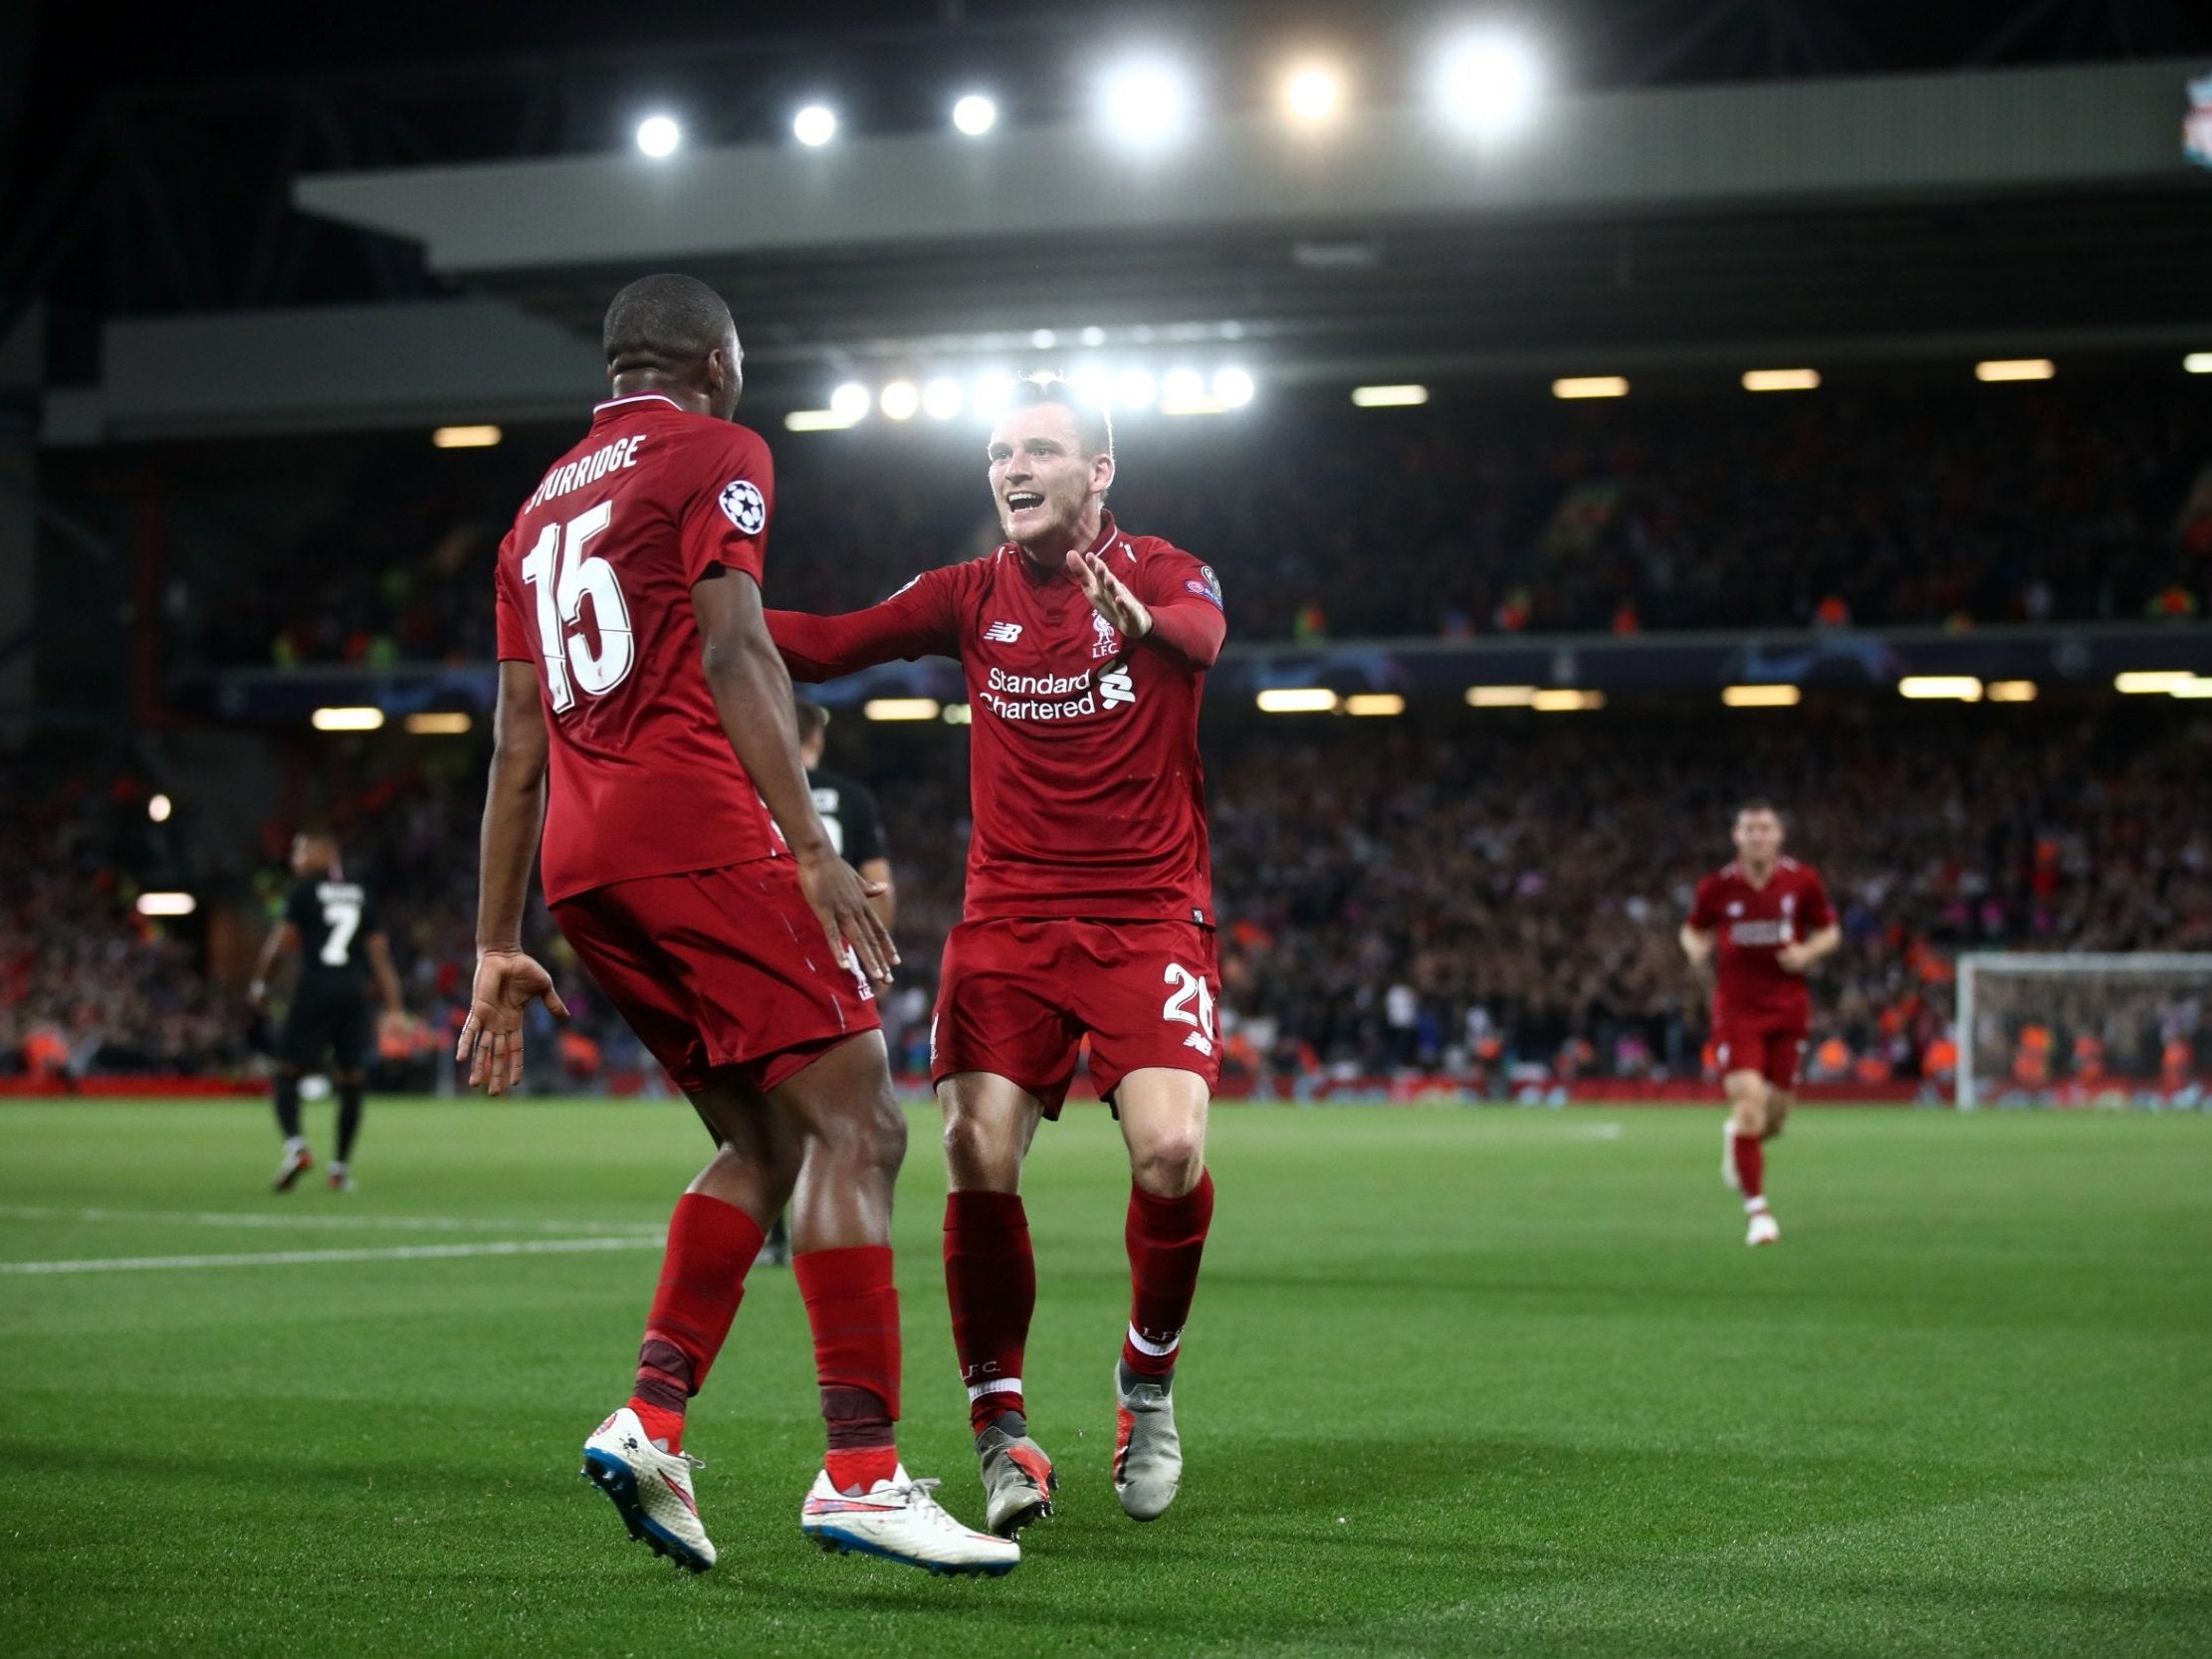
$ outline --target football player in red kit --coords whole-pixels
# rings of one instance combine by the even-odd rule
[[[1809,1033],[1810,997],[1806,973],[1841,943],[1841,930],[1817,871],[1781,854],[1785,831],[1777,809],[1757,799],[1740,807],[1731,832],[1738,859],[1701,881],[1678,938],[1692,965],[1714,967],[1712,1033],[1730,1111],[1723,1159],[1723,1177],[1744,1196],[1750,1246],[1778,1243],[1780,1233],[1763,1191],[1764,1142],[1780,1135],[1791,1106]]]
[[[989,478],[1006,540],[988,556],[927,572],[877,607],[829,619],[772,610],[768,623],[795,677],[823,681],[891,659],[943,654],[961,660],[972,707],[973,823],[963,920],[947,939],[931,1049],[950,1179],[944,1249],[954,1328],[995,1532],[1010,1537],[1050,1511],[1054,1474],[1028,1428],[1022,1370],[1036,1278],[1018,1177],[1040,1120],[1057,1117],[1087,1034],[1093,1082],[1116,1111],[1133,1174],[1124,1235],[1132,1274],[1131,1312],[1116,1367],[1117,1431],[1111,1474],[1124,1511],[1141,1522],[1161,1516],[1176,1496],[1183,1466],[1171,1388],[1215,1200],[1204,1157],[1208,1108],[1221,1060],[1215,1011],[1219,989],[1198,730],[1202,684],[1226,635],[1219,585],[1211,567],[1163,540],[1125,533],[1104,506],[1115,468],[1108,416],[1048,380],[1021,382],[989,439]]]
[[[497,556],[498,708],[483,834],[478,968],[458,1055],[492,1095],[521,1083],[523,1013],[535,999],[564,1014],[548,972],[519,946],[534,856],[552,916],[594,980],[693,1103],[718,1150],[677,1203],[629,1398],[585,1440],[583,1473],[612,1500],[631,1536],[697,1572],[716,1560],[693,1494],[685,1414],[725,1342],[768,1224],[789,1203],[795,1275],[812,1330],[828,1451],[799,1519],[824,1548],[882,1555],[939,1571],[1008,1571],[1019,1555],[1007,1541],[959,1526],[902,1467],[896,1449],[901,1345],[889,1239],[892,1191],[906,1143],[870,989],[897,958],[863,880],[837,855],[809,793],[800,761],[789,681],[764,625],[759,590],[774,485],[767,446],[733,419],[742,384],[739,343],[726,306],[689,277],[659,275],[617,295],[603,323],[611,398],[523,506]]]

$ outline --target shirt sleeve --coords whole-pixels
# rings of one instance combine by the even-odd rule
[[[502,539],[495,568],[495,600],[498,656],[500,660],[535,661],[538,656],[538,647],[529,629],[521,599],[515,590],[518,578],[511,556],[514,535],[512,530]]]
[[[1720,920],[1716,883],[1709,876],[1698,883],[1686,925],[1701,933],[1714,931]]]
[[[764,583],[767,539],[774,499],[773,463],[766,444],[747,428],[732,427],[727,439],[708,448],[700,463],[699,491],[685,507],[679,529],[685,585],[696,585],[715,565],[741,571]]]
[[[310,887],[304,883],[295,883],[288,893],[281,920],[294,927],[300,933],[303,940],[308,939],[310,927],[320,923],[320,917],[316,910]]]
[[[856,868],[872,860],[888,858],[888,851],[880,809],[873,791],[854,783],[845,792],[842,800],[845,841],[844,858]]]
[[[770,632],[794,680],[813,682],[831,680],[894,659],[911,660],[930,655],[960,655],[957,597],[961,566],[925,572],[883,602],[863,610],[828,617],[770,609],[765,614]]]
[[[1835,912],[1822,880],[1817,873],[1807,872],[1807,890],[1804,897],[1802,921],[1809,930],[1816,931],[1829,927],[1837,921]]]
[[[1212,567],[1178,548],[1162,547],[1140,566],[1138,597],[1144,601],[1153,618],[1153,628],[1142,641],[1186,669],[1201,671],[1212,667],[1218,658],[1226,633],[1225,613],[1219,583]]]

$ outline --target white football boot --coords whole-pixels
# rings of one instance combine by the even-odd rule
[[[1116,1360],[1117,1432],[1112,1466],[1113,1484],[1123,1509],[1134,1521],[1149,1522],[1164,1514],[1178,1494],[1183,1462],[1169,1381],[1128,1371]]]
[[[689,1471],[705,1466],[690,1454],[664,1452],[652,1442],[635,1412],[626,1406],[607,1417],[584,1443],[581,1474],[612,1501],[632,1540],[646,1542],[655,1553],[696,1573],[714,1566],[718,1555],[699,1519]]]
[[[295,1137],[285,1142],[272,1186],[273,1190],[280,1193],[290,1191],[305,1172],[314,1166],[314,1156],[305,1140]]]
[[[891,1479],[876,1482],[866,1494],[842,1494],[832,1485],[826,1470],[819,1474],[802,1507],[800,1529],[826,1551],[842,1554],[866,1554],[922,1568],[935,1575],[968,1574],[1003,1575],[1020,1562],[1018,1544],[970,1529],[944,1510],[932,1495],[939,1481],[911,1479],[901,1464]]]
[[[1746,1239],[1747,1246],[1764,1246],[1778,1243],[1781,1235],[1777,1222],[1769,1210],[1761,1209],[1750,1213]]]

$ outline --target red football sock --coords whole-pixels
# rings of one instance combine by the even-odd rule
[[[1764,1157],[1763,1144],[1759,1137],[1731,1133],[1730,1139],[1734,1167],[1741,1190],[1747,1202],[1763,1197],[1763,1173]]]
[[[1034,1309],[1036,1289],[1033,1251],[1022,1199],[1014,1193],[955,1190],[948,1195],[945,1224],[944,1259],[955,1344],[971,1405],[972,1428],[980,1432],[1001,1412],[1025,1412],[1021,1377],[1026,1338]]]
[[[1198,1185],[1183,1198],[1161,1198],[1132,1187],[1124,1238],[1131,1267],[1133,1293],[1129,1332],[1125,1339],[1121,1359],[1131,1370],[1148,1375],[1166,1375],[1174,1369],[1182,1334],[1195,1293],[1205,1241],[1214,1209],[1214,1187],[1210,1172],[1203,1171]]]
[[[899,1414],[901,1348],[898,1302],[893,1280],[891,1248],[880,1245],[810,1251],[793,1256],[792,1266],[812,1330],[827,1441],[824,1466],[832,1485],[842,1492],[863,1491],[894,1475],[898,1462],[893,1425]]]
[[[743,1210],[705,1194],[687,1193],[679,1199],[670,1224],[659,1285],[649,1313],[630,1404],[651,1437],[665,1439],[671,1452],[680,1450],[687,1400],[698,1392],[727,1337],[743,1295],[745,1278],[764,1241],[763,1229]]]

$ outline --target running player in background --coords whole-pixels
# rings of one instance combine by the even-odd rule
[[[273,1081],[275,1111],[284,1141],[273,1188],[289,1191],[315,1161],[301,1126],[301,1079],[327,1066],[337,1097],[336,1153],[328,1170],[332,1191],[351,1191],[350,1159],[362,1119],[365,1084],[364,1056],[369,1039],[368,980],[373,977],[387,1024],[406,1018],[388,941],[366,888],[342,875],[338,843],[328,833],[310,832],[295,837],[290,862],[296,879],[288,892],[281,920],[264,941],[248,997],[256,1011],[267,1006],[269,981],[282,955],[298,951],[301,965],[292,1001],[277,1042],[278,1065]]]
[[[472,1083],[496,1095],[521,1083],[523,1015],[534,1000],[565,1014],[548,972],[519,947],[532,861],[539,856],[550,913],[594,980],[689,1098],[718,1148],[677,1204],[629,1397],[585,1440],[583,1474],[611,1499],[631,1536],[697,1572],[717,1559],[698,1515],[684,1440],[687,1410],[725,1342],[769,1223],[791,1205],[795,1277],[812,1331],[828,1448],[799,1522],[825,1548],[874,1554],[938,1571],[1008,1571],[1019,1550],[954,1522],[897,1456],[901,1338],[889,1240],[894,1181],[906,1147],[868,978],[887,983],[896,955],[863,882],[836,853],[808,792],[798,753],[790,684],[763,623],[759,590],[774,485],[766,444],[732,419],[742,386],[740,347],[728,309],[703,283],[661,275],[625,287],[607,311],[603,333],[612,397],[524,505],[497,558],[499,692],[486,812],[474,1002],[457,1047]]]
[[[926,572],[879,606],[835,618],[769,612],[770,629],[797,677],[824,681],[897,657],[958,656],[972,707],[973,825],[963,919],[947,939],[931,1049],[950,1179],[944,1251],[954,1327],[994,1531],[1008,1537],[1051,1511],[1052,1466],[1028,1431],[1022,1369],[1036,1277],[1018,1178],[1040,1121],[1058,1116],[1087,1032],[1092,1079],[1119,1119],[1133,1176],[1124,1232],[1132,1279],[1131,1313],[1115,1371],[1117,1427],[1111,1474],[1124,1512],[1142,1522],[1161,1516],[1177,1494],[1183,1464],[1171,1390],[1215,1200],[1204,1157],[1208,1108],[1220,1063],[1214,1012],[1219,988],[1198,727],[1202,684],[1226,635],[1220,592],[1212,568],[1162,540],[1124,533],[1104,505],[1115,470],[1109,419],[1055,381],[1022,381],[989,441],[990,482],[1007,540],[987,557]]]
[[[1749,1246],[1776,1244],[1781,1234],[1764,1195],[1764,1142],[1782,1134],[1809,1038],[1810,994],[1806,973],[1841,944],[1841,930],[1817,871],[1781,854],[1785,831],[1779,812],[1765,800],[1752,800],[1738,809],[1731,834],[1738,858],[1698,884],[1691,911],[1679,933],[1681,947],[1694,967],[1714,966],[1712,1033],[1729,1108],[1723,1166],[1724,1179],[1743,1194]]]
[[[853,779],[821,767],[828,722],[827,711],[801,698],[794,704],[800,755],[810,793],[833,848],[874,890],[870,900],[887,932],[895,925],[896,897],[882,817],[874,792]],[[779,1213],[770,1232],[758,1265],[782,1266],[789,1264],[788,1219]]]

